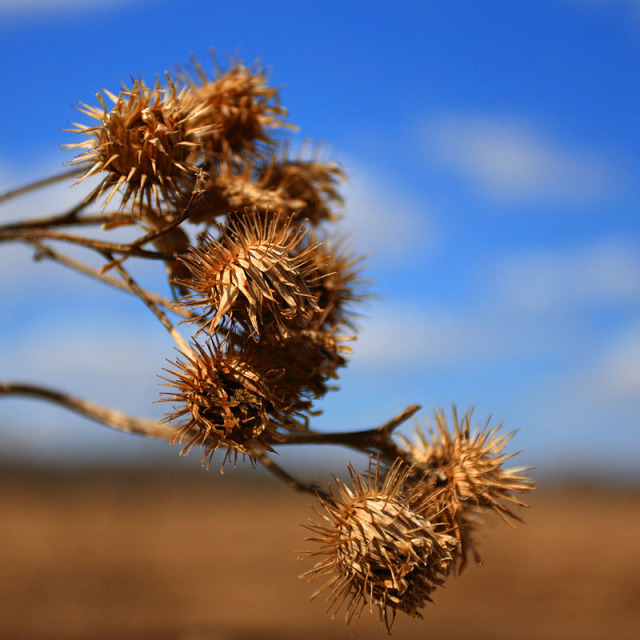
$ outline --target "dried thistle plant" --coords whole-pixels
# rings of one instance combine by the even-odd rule
[[[277,90],[269,86],[263,69],[236,62],[227,70],[217,67],[211,80],[194,59],[191,73],[182,70],[149,88],[139,78],[116,94],[104,90],[96,96],[99,106],[82,105],[79,110],[95,122],[72,128],[84,140],[66,147],[80,151],[69,171],[0,196],[1,202],[59,180],[99,177],[98,187],[68,212],[0,225],[0,242],[27,242],[39,257],[52,260],[141,299],[175,340],[179,355],[166,366],[160,400],[170,405],[162,422],[139,418],[45,387],[8,381],[0,384],[0,394],[28,396],[57,403],[114,429],[184,444],[183,453],[200,446],[205,467],[218,449],[235,464],[240,456],[260,465],[294,489],[310,493],[319,500],[310,540],[317,547],[303,554],[317,563],[303,575],[309,579],[329,579],[321,588],[334,615],[344,607],[346,620],[355,624],[365,606],[376,611],[389,631],[398,612],[416,617],[451,573],[460,573],[470,552],[478,559],[474,535],[483,513],[496,513],[507,521],[518,519],[515,508],[525,506],[518,496],[534,488],[524,469],[503,469],[512,455],[504,451],[512,435],[488,425],[472,431],[469,412],[459,421],[454,407],[451,430],[442,411],[435,412],[435,427],[417,431],[414,440],[394,437],[395,430],[421,408],[414,404],[375,429],[318,433],[310,427],[318,400],[336,387],[340,369],[346,366],[357,331],[358,305],[369,296],[361,275],[362,257],[348,250],[345,240],[330,227],[337,222],[344,172],[338,163],[301,155],[294,159],[274,134],[289,127]],[[350,484],[337,481],[326,491],[296,478],[278,465],[271,454],[290,444],[343,446],[371,456],[368,470],[361,472],[349,466]],[[128,268],[128,261],[149,260],[166,267],[168,296],[139,286]],[[101,262],[100,268],[73,258],[59,248],[70,243],[92,250]],[[111,231],[126,224],[139,234],[128,243],[114,241]],[[187,341],[175,326],[176,319],[192,331]],[[99,239],[83,234],[88,227],[103,231]]]
[[[162,400],[176,403],[177,408],[164,419],[168,422],[175,423],[184,417],[188,418],[175,434],[173,442],[180,442],[187,438],[185,453],[197,444],[204,448],[203,463],[221,446],[237,460],[237,453],[246,454],[252,459],[254,450],[273,451],[271,445],[280,439],[280,430],[300,428],[295,418],[295,413],[285,396],[273,382],[274,374],[254,366],[252,348],[235,349],[227,343],[217,344],[210,342],[205,347],[196,342],[192,356],[175,361],[173,370],[166,370],[173,377],[165,379],[172,392],[164,392]]]
[[[180,75],[187,88],[187,101],[195,103],[200,108],[201,118],[195,117],[202,127],[208,127],[212,119],[218,125],[215,133],[206,142],[205,146],[210,153],[219,157],[233,155],[240,157],[248,153],[253,155],[260,152],[260,146],[265,147],[266,153],[276,142],[269,133],[270,129],[292,128],[284,119],[287,115],[287,110],[281,106],[277,89],[268,86],[265,72],[259,65],[249,68],[237,60],[228,71],[218,65],[214,57],[215,69],[213,78],[209,79],[205,71],[196,59],[192,59],[193,73],[183,72]]]

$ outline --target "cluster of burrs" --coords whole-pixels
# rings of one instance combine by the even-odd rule
[[[474,545],[475,532],[483,520],[483,512],[493,511],[507,521],[520,519],[512,508],[526,505],[516,496],[533,488],[533,482],[523,473],[527,469],[503,469],[504,463],[514,456],[503,451],[513,434],[487,424],[472,430],[470,410],[460,421],[453,407],[453,427],[449,428],[443,411],[434,412],[435,428],[428,423],[429,436],[417,427],[414,442],[402,437],[398,446],[390,437],[396,423],[366,433],[360,442],[370,441],[370,450],[378,449],[376,457],[371,456],[368,471],[360,473],[350,466],[351,485],[336,479],[328,494],[320,497],[322,509],[315,511],[321,519],[307,526],[315,535],[308,539],[318,544],[315,549],[304,554],[302,558],[319,557],[317,564],[303,576],[311,580],[330,576],[314,595],[325,593],[329,609],[334,614],[345,605],[347,622],[357,621],[365,605],[378,610],[382,621],[389,630],[398,611],[414,617],[422,617],[420,611],[431,598],[431,594],[449,575],[462,573],[471,553],[479,564],[481,559]]]
[[[487,425],[472,432],[468,414],[449,429],[441,411],[428,437],[419,430],[415,441],[393,439],[394,429],[420,407],[411,407],[381,427],[364,431],[321,433],[309,428],[319,400],[331,389],[350,352],[348,342],[355,338],[357,304],[366,298],[360,273],[361,260],[331,228],[338,218],[334,209],[342,204],[339,187],[345,176],[340,166],[311,152],[289,157],[287,114],[261,68],[234,62],[227,71],[217,65],[211,78],[194,59],[189,70],[179,69],[150,87],[138,78],[115,94],[103,89],[97,96],[98,105],[78,107],[92,122],[73,126],[83,140],[67,147],[81,150],[66,173],[0,196],[0,202],[58,179],[73,177],[80,183],[91,176],[98,182],[83,201],[66,213],[0,226],[0,241],[24,241],[35,247],[37,257],[51,259],[141,298],[175,339],[180,355],[165,369],[163,400],[172,406],[162,422],[135,418],[59,392],[21,383],[1,383],[0,394],[25,394],[58,403],[116,429],[183,443],[185,452],[200,445],[206,466],[217,449],[224,452],[223,464],[240,456],[261,465],[295,489],[312,492],[320,499],[319,522],[310,525],[317,547],[304,555],[319,559],[306,578],[329,578],[322,588],[333,614],[345,604],[347,621],[357,620],[364,606],[376,607],[389,630],[398,611],[417,617],[436,587],[464,567],[470,552],[478,559],[473,540],[480,513],[493,510],[507,520],[517,518],[512,508],[533,484],[520,470],[504,470],[503,465],[511,456],[503,451],[511,436]],[[270,454],[286,444],[328,444],[346,446],[371,456],[368,470],[349,469],[351,484],[337,481],[326,492],[298,480],[277,465]],[[126,262],[145,259],[166,265],[168,297],[139,286]],[[76,244],[95,251],[103,262],[99,270],[56,249],[60,243]],[[136,239],[125,243],[113,241],[112,228],[132,228]],[[193,330],[186,341],[166,313],[182,318]],[[80,231],[99,226],[107,237],[89,238]],[[99,202],[100,212],[89,211]]]
[[[286,433],[306,430],[313,403],[327,392],[349,350],[345,342],[353,337],[352,304],[360,299],[359,258],[349,253],[343,240],[326,229],[337,217],[331,210],[341,203],[338,187],[345,174],[336,162],[287,157],[287,145],[273,135],[288,126],[276,89],[268,86],[263,71],[236,63],[228,72],[218,68],[211,80],[196,62],[191,73],[166,74],[166,83],[149,88],[139,79],[116,95],[103,90],[111,105],[99,94],[100,107],[81,106],[80,110],[98,123],[74,128],[86,139],[70,147],[84,150],[72,163],[85,169],[79,181],[96,174],[102,176],[90,199],[103,198],[106,207],[118,196],[118,205],[107,228],[135,223],[153,235],[152,242],[165,259],[177,306],[187,309],[196,328],[191,344],[182,346],[182,357],[174,363],[165,382],[173,389],[163,397],[175,407],[166,420],[179,426],[174,439],[203,447],[205,459],[222,446],[235,459],[239,453],[254,459],[257,453],[271,451]]]

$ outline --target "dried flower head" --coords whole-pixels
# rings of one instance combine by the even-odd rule
[[[231,455],[237,458],[238,453],[251,455],[254,450],[271,450],[271,445],[280,439],[279,429],[289,430],[300,427],[284,402],[271,388],[268,377],[256,371],[252,364],[252,353],[249,347],[241,351],[232,349],[225,344],[220,344],[210,341],[206,347],[196,343],[192,356],[175,362],[173,370],[166,370],[173,378],[165,378],[167,385],[175,390],[163,394],[162,400],[177,403],[173,412],[165,417],[165,422],[173,422],[187,419],[180,426],[173,441],[182,443],[186,439],[185,453],[198,444],[204,448],[203,463],[220,447],[228,448],[226,459]]]
[[[286,213],[296,213],[296,221],[308,220],[314,227],[323,221],[335,221],[336,217],[331,208],[343,205],[343,200],[338,189],[340,183],[346,179],[345,173],[336,162],[325,163],[318,160],[291,160],[284,158],[270,160],[259,172],[257,182],[264,191],[273,192],[286,203]]]
[[[512,494],[525,492],[533,488],[534,483],[522,473],[525,468],[503,469],[503,464],[518,453],[507,454],[503,451],[515,432],[500,433],[502,425],[489,427],[489,419],[483,427],[472,431],[470,425],[471,411],[467,412],[459,422],[455,406],[453,409],[453,432],[448,428],[444,410],[434,411],[435,429],[427,422],[430,439],[418,428],[415,443],[406,442],[410,459],[419,469],[429,474],[438,486],[442,485],[455,502],[488,508],[505,517],[518,518],[508,507],[508,503],[523,506],[525,505]]]
[[[326,331],[313,329],[291,332],[284,337],[278,334],[268,333],[264,334],[256,351],[256,359],[260,363],[259,368],[264,371],[271,370],[274,374],[279,373],[279,379],[274,384],[289,398],[309,397],[316,400],[337,387],[330,386],[329,381],[338,378],[337,370],[347,364],[345,356],[352,350],[340,338]]]
[[[275,143],[266,130],[282,127],[291,127],[282,118],[286,118],[287,110],[280,105],[278,91],[266,84],[266,75],[258,65],[251,69],[240,63],[235,63],[228,72],[216,65],[214,77],[210,81],[197,60],[193,60],[194,77],[183,73],[183,80],[189,85],[191,98],[197,106],[200,115],[195,121],[201,126],[216,124],[216,133],[207,140],[207,148],[212,157],[260,153],[260,145],[270,147]]]
[[[243,163],[227,158],[217,163],[215,173],[210,174],[204,185],[202,194],[190,207],[190,220],[194,223],[203,223],[214,224],[217,219],[231,214],[240,215],[243,210],[257,211],[269,213],[267,217],[274,217],[274,211],[279,211],[281,221],[287,221],[292,215],[293,210],[289,202],[280,193],[275,190],[266,189],[253,178],[253,160],[249,160]],[[298,201],[297,206],[303,206]]]
[[[381,619],[389,630],[398,610],[414,617],[421,617],[420,611],[431,598],[432,591],[445,580],[458,542],[426,517],[429,498],[407,483],[411,469],[398,460],[383,479],[381,465],[371,463],[367,475],[359,475],[350,464],[351,488],[336,480],[337,492],[332,491],[327,499],[320,498],[324,512],[316,511],[323,521],[307,527],[317,535],[309,540],[320,544],[320,549],[304,554],[304,558],[318,556],[322,558],[313,569],[302,575],[310,580],[330,576],[329,580],[312,597],[328,590],[327,601],[334,616],[346,602],[346,622],[357,621],[365,605],[378,608]]]
[[[282,220],[290,220],[290,224],[298,225],[306,221],[314,226],[325,220],[335,221],[336,217],[332,211],[333,207],[343,205],[337,184],[344,179],[344,174],[338,163],[326,163],[315,160],[287,160],[279,153],[277,158],[272,157],[266,163],[253,156],[245,156],[240,160],[225,156],[218,161],[205,185],[203,196],[191,209],[190,218],[194,223],[203,222],[212,223],[221,216],[248,208],[257,210],[265,217],[272,217],[274,209],[280,212]]]
[[[357,254],[349,250],[346,238],[338,236],[321,239],[315,235],[310,235],[307,242],[319,242],[318,248],[312,255],[316,263],[320,276],[311,283],[311,291],[322,311],[316,322],[328,331],[347,328],[355,332],[355,319],[359,316],[353,308],[371,297],[364,289],[367,282],[361,275],[365,257]]]
[[[70,130],[88,137],[83,142],[67,145],[67,148],[86,150],[69,163],[88,167],[87,171],[78,182],[101,172],[106,173],[95,194],[96,199],[105,191],[110,190],[104,204],[108,204],[118,190],[122,187],[122,207],[131,199],[133,203],[159,207],[162,200],[175,201],[190,193],[196,180],[197,168],[194,163],[201,146],[217,128],[213,123],[203,123],[203,108],[194,104],[187,105],[186,90],[179,91],[168,75],[169,85],[163,88],[157,81],[153,89],[146,86],[142,80],[135,80],[131,88],[124,86],[118,96],[103,89],[104,94],[115,104],[109,110],[101,93],[96,96],[101,107],[83,105],[78,110],[98,121],[98,125],[83,125],[74,123],[77,128]]]
[[[503,451],[515,432],[501,433],[501,425],[490,428],[488,420],[483,427],[472,431],[470,425],[471,411],[467,412],[459,422],[455,405],[453,411],[453,432],[449,429],[444,411],[434,411],[435,429],[427,420],[428,438],[418,426],[415,442],[405,441],[408,458],[414,465],[419,477],[418,485],[429,491],[440,490],[439,499],[442,506],[439,518],[447,522],[461,541],[460,571],[465,566],[467,553],[472,550],[479,562],[479,557],[473,547],[474,520],[479,509],[491,509],[506,520],[510,519],[520,520],[511,506],[528,506],[513,495],[523,493],[533,488],[535,484],[523,473],[526,468],[504,469],[503,465],[517,453],[508,454]]]
[[[257,216],[248,214],[232,220],[219,239],[205,237],[199,246],[180,258],[189,269],[192,277],[174,281],[179,285],[193,292],[182,300],[181,305],[204,309],[204,322],[211,334],[225,317],[258,337],[268,325],[277,327],[279,331],[286,332],[287,327],[305,326],[319,309],[309,289],[310,282],[318,276],[317,265],[312,256],[318,244],[311,244],[302,251],[295,252],[305,234],[303,230],[280,222],[278,217],[261,221]]]

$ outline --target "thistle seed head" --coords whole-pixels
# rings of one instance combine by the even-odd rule
[[[415,617],[421,617],[420,611],[431,598],[432,591],[444,582],[457,547],[457,540],[426,517],[428,497],[413,490],[407,482],[411,469],[397,460],[383,480],[380,463],[370,464],[368,474],[360,475],[350,466],[351,488],[335,479],[337,491],[332,488],[328,498],[320,500],[323,511],[316,511],[322,520],[307,527],[316,535],[308,540],[320,544],[319,549],[305,554],[304,558],[320,556],[319,562],[302,577],[312,580],[329,576],[328,580],[311,598],[327,590],[326,599],[334,616],[346,603],[346,622],[357,621],[365,605],[378,608],[381,620],[389,631],[398,610]]]
[[[333,221],[337,218],[332,211],[332,207],[343,205],[338,189],[339,182],[345,179],[344,173],[337,163],[326,163],[318,161],[288,160],[279,153],[277,158],[270,158],[266,163],[254,156],[246,155],[240,160],[227,156],[221,156],[215,164],[215,168],[205,186],[203,197],[190,211],[190,220],[195,223],[204,222],[212,223],[222,216],[248,208],[255,209],[264,217],[273,217],[274,208],[280,212],[282,221],[290,219],[290,224],[298,226],[306,221],[314,227],[325,220]]]
[[[308,242],[318,242],[318,249],[311,254],[320,276],[312,281],[310,289],[323,313],[316,319],[317,325],[330,332],[347,328],[353,333],[356,329],[355,323],[358,315],[354,307],[372,297],[363,289],[368,282],[361,276],[365,258],[350,251],[345,237],[336,236],[325,239],[310,234]]]
[[[163,88],[157,81],[153,89],[146,86],[142,80],[135,80],[131,88],[124,86],[118,96],[106,90],[102,91],[114,104],[109,110],[102,93],[96,95],[100,107],[82,105],[78,110],[98,121],[98,125],[77,125],[72,131],[88,137],[83,142],[67,145],[67,148],[84,149],[72,162],[88,169],[78,182],[95,174],[106,173],[95,194],[96,199],[109,190],[105,203],[109,203],[118,190],[122,188],[122,208],[131,200],[134,207],[146,203],[150,207],[160,207],[162,201],[173,202],[192,192],[198,170],[193,161],[200,155],[201,146],[216,129],[215,124],[201,125],[202,109],[193,104],[186,106],[186,90],[179,91],[168,75],[169,85]]]
[[[252,456],[252,452],[258,449],[272,450],[270,445],[280,440],[279,429],[289,430],[298,426],[285,402],[271,388],[268,377],[257,372],[253,366],[251,349],[245,349],[241,352],[230,348],[226,345],[210,341],[205,348],[197,342],[192,357],[176,361],[172,370],[166,370],[173,377],[164,379],[174,390],[163,394],[162,400],[174,403],[174,411],[165,417],[164,422],[182,422],[172,442],[186,442],[184,453],[188,452],[195,444],[204,447],[203,465],[220,446],[227,449],[225,460],[232,454],[236,459],[239,454]]]
[[[348,363],[344,355],[351,351],[338,337],[322,330],[309,329],[290,332],[284,337],[278,334],[266,333],[262,338],[256,351],[256,358],[260,363],[259,368],[264,371],[270,370],[279,376],[275,384],[289,399],[307,397],[313,399],[319,399],[329,391],[335,389],[328,381],[338,379],[337,370]]]
[[[473,546],[473,532],[478,511],[488,509],[497,513],[505,520],[521,520],[513,510],[514,506],[528,506],[514,495],[531,490],[536,485],[523,473],[527,468],[503,469],[503,465],[517,453],[508,454],[503,451],[515,432],[501,433],[501,425],[490,428],[488,420],[483,427],[472,431],[470,425],[471,411],[467,412],[459,422],[455,405],[453,411],[453,430],[448,427],[445,413],[441,410],[434,412],[435,428],[427,421],[429,438],[418,426],[414,443],[404,439],[407,458],[414,466],[414,474],[417,490],[422,486],[424,492],[439,491],[437,502],[440,506],[438,520],[445,522],[460,540],[461,548],[459,572],[465,567],[468,552],[473,552],[478,563],[479,557]]]
[[[264,331],[266,326],[274,326],[281,333],[286,334],[288,329],[305,326],[319,310],[315,299],[309,289],[311,281],[318,277],[318,266],[311,256],[318,246],[314,243],[301,251],[296,251],[304,235],[303,230],[280,222],[277,216],[267,221],[247,213],[244,217],[233,219],[218,240],[206,236],[199,246],[180,258],[190,271],[190,278],[176,280],[175,284],[194,292],[184,298],[181,304],[195,308],[203,308],[205,326],[211,334],[224,318],[238,324],[257,339]]]
[[[263,168],[259,169],[257,182],[263,191],[276,193],[285,204],[284,210],[289,214],[295,214],[294,220],[299,223],[307,219],[311,225],[316,226],[323,221],[334,221],[338,218],[332,211],[333,206],[343,206],[343,199],[338,189],[340,183],[347,179],[340,165],[334,162],[327,163],[316,160],[290,160],[281,158],[274,160],[270,160]]]
[[[257,65],[251,70],[241,63],[234,63],[231,69],[226,71],[216,65],[214,77],[211,81],[197,61],[193,60],[195,73],[191,75],[183,74],[183,79],[190,88],[190,96],[201,115],[196,118],[196,123],[202,127],[216,125],[216,132],[207,141],[207,150],[212,158],[231,155],[237,157],[246,153],[259,154],[261,146],[271,148],[275,143],[266,130],[283,127],[291,127],[282,118],[286,118],[287,110],[280,105],[278,90],[267,85],[265,72]]]
[[[213,224],[219,218],[233,214],[240,217],[243,210],[266,213],[260,217],[274,217],[273,212],[277,210],[280,214],[281,222],[290,219],[294,222],[292,217],[293,211],[289,202],[276,190],[265,188],[253,179],[253,159],[242,163],[227,157],[217,163],[215,173],[209,177],[204,186],[202,196],[190,207],[190,220],[194,223],[202,223]],[[303,203],[296,202],[301,207]]]

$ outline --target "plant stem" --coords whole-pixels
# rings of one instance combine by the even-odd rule
[[[256,451],[251,454],[261,463],[263,467],[288,486],[298,492],[309,493],[315,496],[318,495],[328,498],[328,494],[323,491],[316,485],[302,482],[296,479],[274,462],[272,458],[264,451]]]
[[[192,360],[195,359],[194,353],[164,313],[155,302],[151,299],[146,291],[140,287],[122,265],[117,261],[113,261],[111,254],[104,252],[105,256],[121,276],[132,292],[136,294],[154,314],[169,333],[185,356]]]
[[[0,232],[0,242],[4,241],[21,240],[30,241],[34,239],[47,239],[58,240],[86,247],[102,253],[107,252],[119,253],[129,255],[158,260],[169,260],[174,259],[174,255],[153,251],[145,250],[137,247],[133,247],[129,244],[115,243],[88,238],[68,233],[45,229],[34,229],[6,230]]]
[[[49,185],[79,175],[83,172],[83,169],[75,168],[33,182],[8,191],[0,195],[0,203]]]
[[[52,249],[36,240],[32,243],[37,249],[36,259],[49,258],[72,269],[97,280],[131,294],[136,295],[126,283],[119,279],[102,273],[101,271]],[[188,320],[194,320],[198,317],[186,309],[177,305],[171,300],[152,292],[146,292],[146,295],[156,304]]]
[[[107,408],[89,401],[44,387],[29,384],[10,382],[0,382],[0,395],[21,395],[39,398],[57,404],[110,428],[126,433],[139,435],[164,440],[171,440],[175,434],[175,428],[157,421],[143,418],[136,418],[119,411]]]
[[[380,427],[367,430],[323,433],[315,431],[309,431],[301,433],[286,434],[281,444],[293,444],[297,445],[310,444],[333,445],[344,446],[364,453],[375,454],[381,454],[391,460],[403,456],[403,451],[396,445],[391,436],[396,428],[415,414],[420,409],[420,405],[411,405]]]

